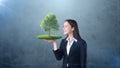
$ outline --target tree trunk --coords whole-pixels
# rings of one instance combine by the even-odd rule
[[[51,32],[50,27],[50,23],[49,26],[49,37],[50,35],[50,30]]]
[[[49,31],[49,37],[50,35],[50,29]]]

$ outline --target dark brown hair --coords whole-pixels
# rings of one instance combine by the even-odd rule
[[[68,19],[64,21],[68,22],[71,26],[73,28],[74,26],[73,36],[75,39],[80,40],[81,38],[81,37],[79,33],[78,25],[76,21],[72,19]]]

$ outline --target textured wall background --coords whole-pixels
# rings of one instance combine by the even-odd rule
[[[79,22],[78,23],[80,31],[81,36],[85,39],[88,45],[88,63],[87,67],[90,68],[120,68],[120,6],[120,0],[0,0],[0,68],[51,68],[61,68],[62,61],[57,61],[52,51],[52,44],[36,38],[37,34],[45,34],[45,33],[39,26],[42,19],[46,14],[50,13],[54,13],[57,15],[58,21],[60,25],[60,29],[59,32],[54,32],[54,33],[62,35],[64,39],[64,36],[62,30],[64,20],[70,18],[74,19]],[[61,40],[58,40],[58,46]]]

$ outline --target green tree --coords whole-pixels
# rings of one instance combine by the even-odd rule
[[[55,30],[59,30],[59,26],[58,22],[56,18],[56,16],[57,15],[53,14],[49,13],[51,14],[46,15],[43,19],[40,25],[40,26],[44,31],[48,31],[49,33],[49,35],[50,37],[51,29]]]

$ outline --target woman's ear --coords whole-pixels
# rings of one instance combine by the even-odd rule
[[[72,27],[72,31],[74,31],[74,27]]]

